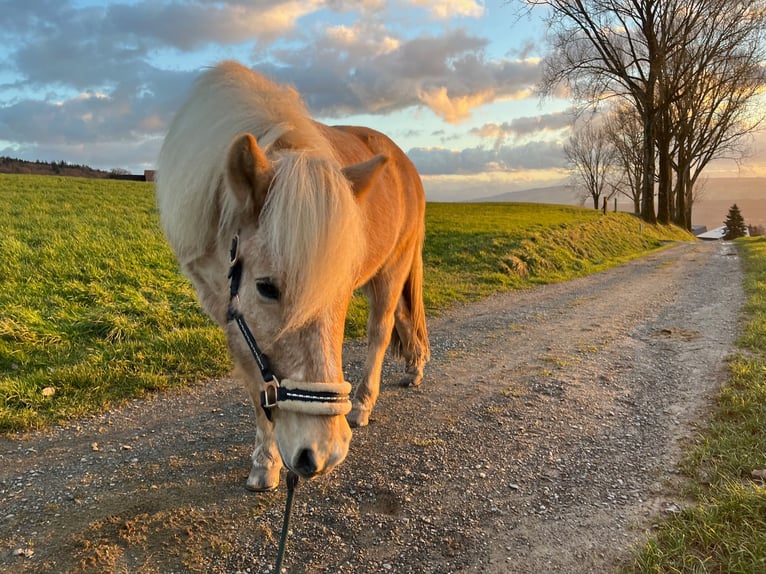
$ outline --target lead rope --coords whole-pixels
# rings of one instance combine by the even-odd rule
[[[293,500],[294,491],[299,479],[298,475],[292,471],[288,471],[286,476],[287,490],[286,504],[281,535],[279,542],[275,573],[280,574],[283,560],[285,553]]]

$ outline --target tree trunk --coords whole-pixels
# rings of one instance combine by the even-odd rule
[[[692,222],[693,196],[693,192],[697,177],[692,178],[687,171],[685,195],[685,220],[688,230],[691,230]]]
[[[642,182],[641,189],[641,218],[650,223],[656,223],[656,218],[654,206],[655,140],[655,114],[653,110],[645,109],[650,106],[644,106],[642,113],[643,125],[644,129],[643,140]]]
[[[688,231],[691,231],[691,204],[689,199],[692,195],[692,190],[693,184],[691,183],[690,170],[687,161],[679,159],[679,167],[677,174],[675,213],[674,219],[675,223]]]
[[[685,199],[686,195],[686,190],[685,186],[686,178],[683,170],[679,170],[677,174],[677,179],[674,192],[675,200],[673,212],[673,221],[675,224],[688,230],[686,219],[686,203]]]
[[[657,221],[662,224],[666,225],[670,223],[670,218],[671,198],[672,194],[671,187],[672,185],[670,147],[671,143],[670,138],[669,119],[667,111],[663,111],[660,115],[660,120],[656,135],[657,139],[658,171],[658,178]]]

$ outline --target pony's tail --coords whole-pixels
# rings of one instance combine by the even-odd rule
[[[422,254],[424,238],[421,235],[417,249],[414,254],[411,269],[403,287],[401,303],[405,304],[409,311],[411,326],[411,330],[408,353],[405,353],[404,343],[396,328],[393,329],[390,347],[393,355],[398,358],[403,358],[409,355],[421,366],[430,359],[430,347],[427,330],[426,319],[423,297],[423,263]]]

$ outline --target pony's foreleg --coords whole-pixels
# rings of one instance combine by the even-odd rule
[[[390,291],[390,285],[383,281],[373,280],[366,289],[370,302],[370,311],[367,328],[368,349],[365,367],[365,378],[357,388],[354,396],[352,410],[347,416],[349,424],[354,427],[367,426],[373,406],[378,398],[382,367],[386,349],[390,341],[392,330],[394,326],[394,313],[397,297],[392,297]]]
[[[280,470],[283,465],[277,447],[273,423],[269,421],[260,405],[260,384],[250,375],[243,375],[244,379],[254,407],[256,418],[256,434],[255,447],[252,453],[252,466],[246,484],[246,489],[259,492],[273,490],[278,487]]]

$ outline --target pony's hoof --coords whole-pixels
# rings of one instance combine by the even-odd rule
[[[369,425],[369,419],[371,412],[370,410],[356,405],[354,405],[351,411],[347,416],[347,421],[351,427],[361,427]]]
[[[271,468],[260,466],[253,466],[246,483],[246,489],[255,492],[264,492],[273,491],[279,487],[280,466],[275,465]]]
[[[399,381],[399,387],[413,387],[418,386],[422,382],[423,376],[421,373],[406,373]]]

